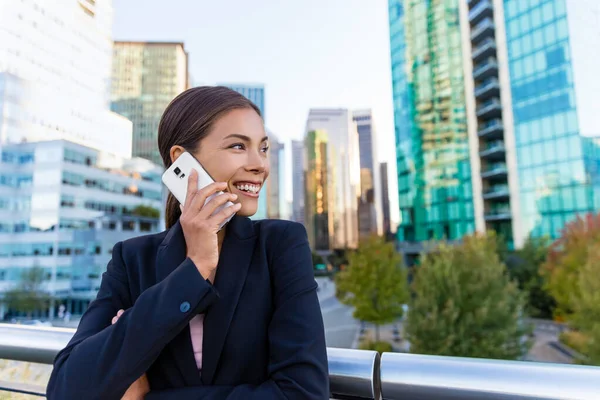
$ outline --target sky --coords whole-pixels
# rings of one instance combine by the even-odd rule
[[[291,183],[290,160],[291,156],[289,140],[302,140],[309,108],[326,107],[357,109],[372,108],[377,136],[377,154],[380,162],[388,161],[391,216],[393,221],[398,221],[398,207],[390,64],[387,0],[304,0],[300,1],[274,0],[169,0],[114,0],[113,40],[152,41],[182,41],[189,55],[189,65],[193,85],[224,83],[259,83],[265,85],[266,128],[286,143],[287,175]],[[291,184],[286,189],[287,197],[291,199]]]

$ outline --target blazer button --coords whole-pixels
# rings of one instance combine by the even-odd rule
[[[180,307],[180,311],[183,313],[185,313],[189,311],[191,307],[189,302],[186,301],[186,302],[181,303]]]

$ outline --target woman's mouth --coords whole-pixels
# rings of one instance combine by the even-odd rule
[[[240,192],[244,195],[250,197],[255,198],[259,197],[259,193],[261,188],[261,183],[255,182],[237,182],[232,185],[236,190]]]

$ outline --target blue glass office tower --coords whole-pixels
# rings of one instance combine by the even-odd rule
[[[442,129],[444,123],[461,123],[455,119],[431,118],[429,106],[416,87],[428,81],[433,91],[445,82],[436,60],[452,61],[452,54],[439,44],[445,40],[435,36],[435,29],[441,26],[450,38],[456,28],[460,30],[461,44],[453,47],[459,51],[463,62],[455,68],[463,72],[464,99],[452,94],[453,109],[465,109],[468,137],[468,167],[470,171],[473,221],[468,230],[497,230],[513,245],[519,248],[529,236],[558,237],[563,226],[577,216],[600,209],[599,149],[600,145],[600,114],[595,97],[600,93],[600,79],[597,74],[597,51],[600,47],[600,33],[596,19],[600,12],[600,2],[593,0],[446,0],[443,5],[425,0],[389,0],[392,69],[400,198],[402,217],[399,233],[399,240],[408,240],[405,233],[415,231],[414,240],[424,240],[423,229],[444,230],[448,220],[431,220],[417,213],[405,215],[406,204],[402,190],[429,193],[432,205],[434,195],[425,182],[418,180],[405,184],[406,176],[423,174],[426,169],[415,161],[425,153],[422,143],[429,139],[430,130]],[[413,57],[413,48],[426,45],[431,51],[421,58]],[[444,138],[439,138],[429,145],[440,149],[448,144]],[[442,165],[447,158],[435,157],[428,165]],[[419,68],[430,63],[432,74],[420,73]],[[457,85],[460,79],[457,72],[449,79]],[[454,146],[459,147],[465,144],[454,136]],[[470,216],[471,205],[463,203],[467,211]],[[419,18],[428,21],[419,24]]]
[[[256,84],[258,85],[246,84],[237,84],[220,84],[218,85],[227,87],[243,95],[255,104],[261,112],[264,121],[265,119],[265,106],[264,85]],[[267,213],[268,209],[268,202],[267,185],[264,185],[260,192],[258,208],[257,212],[251,219],[266,219],[268,215]]]

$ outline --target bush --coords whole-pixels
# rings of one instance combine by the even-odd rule
[[[383,341],[372,341],[368,340],[363,342],[362,342],[359,347],[360,349],[365,350],[373,350],[379,352],[380,354],[386,352],[393,352],[393,348],[391,344],[387,342]]]

